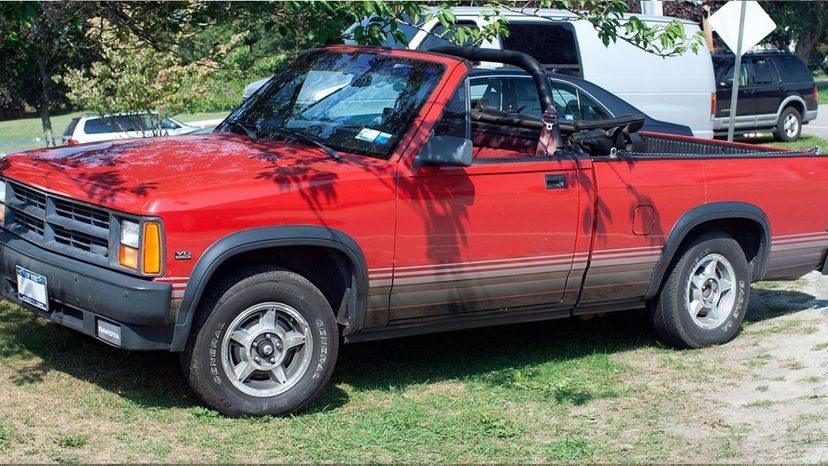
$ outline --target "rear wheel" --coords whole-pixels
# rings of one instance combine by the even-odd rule
[[[798,110],[792,107],[788,107],[783,110],[774,132],[775,140],[788,142],[798,140],[801,134],[802,122],[802,117]]]
[[[329,303],[318,289],[301,275],[285,270],[249,269],[231,277],[200,313],[201,318],[194,326],[187,350],[182,355],[182,363],[190,385],[205,403],[227,415],[281,415],[298,411],[322,391],[333,370],[339,342],[337,325]]]
[[[732,238],[722,233],[708,233],[696,239],[685,247],[681,256],[671,269],[663,287],[653,304],[653,321],[656,332],[664,342],[679,347],[697,348],[709,345],[726,343],[735,336],[743,320],[748,301],[750,280],[748,264],[740,245]]]

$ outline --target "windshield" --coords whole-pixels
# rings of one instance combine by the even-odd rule
[[[437,63],[394,56],[360,52],[314,51],[302,56],[275,75],[255,97],[244,102],[230,117],[220,130],[244,133],[238,122],[261,138],[277,138],[289,133],[285,129],[315,137],[334,150],[380,158],[388,158],[402,135],[407,131],[440,79],[444,68]]]

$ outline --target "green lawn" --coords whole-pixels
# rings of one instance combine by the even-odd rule
[[[818,102],[820,105],[824,104],[828,104],[828,84],[824,85],[823,85],[818,88],[819,91],[818,96]]]
[[[828,153],[828,140],[815,136],[807,134],[802,134],[799,140],[792,142],[776,142],[771,134],[763,134],[755,137],[737,137],[736,141],[756,144],[760,144],[799,150],[806,149],[810,149],[819,146],[822,153]]]
[[[688,351],[667,350],[654,340],[644,312],[616,313],[586,321],[571,319],[440,334],[344,346],[330,385],[307,411],[287,418],[229,419],[199,404],[180,374],[177,356],[169,353],[130,353],[114,349],[0,300],[0,462],[289,462],[407,463],[534,462],[759,462],[742,439],[752,427],[738,421],[743,413],[723,417],[717,391],[737,390],[744,384],[774,385],[760,364],[754,364],[753,348],[767,352],[811,331],[808,326],[773,324],[773,318],[808,308],[809,304],[793,304],[760,314],[750,313],[739,344]],[[754,428],[806,433],[806,421],[790,419]],[[817,423],[825,420],[824,399],[804,400]],[[786,294],[771,283],[759,290],[757,300]],[[760,462],[796,460],[787,449]],[[814,296],[790,292],[794,303],[803,303]],[[784,375],[793,378],[799,369],[788,367]]]
[[[0,121],[0,142],[30,139],[38,137],[43,138],[43,132],[40,118],[28,118],[15,120]],[[186,114],[177,115],[175,118],[182,122],[187,123],[195,121],[211,120],[224,118],[229,112],[206,112],[202,113]],[[54,133],[58,140],[68,126],[71,119],[86,112],[75,112],[69,114],[53,116],[51,120]],[[0,153],[10,153],[37,148],[45,146],[42,142],[10,146],[0,146]]]

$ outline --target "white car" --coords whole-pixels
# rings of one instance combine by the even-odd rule
[[[92,115],[77,117],[72,120],[63,135],[62,142],[67,145],[123,139],[162,136],[172,136],[192,133],[200,128],[186,125],[171,118],[166,117],[154,112],[144,113],[121,114],[98,116]]]

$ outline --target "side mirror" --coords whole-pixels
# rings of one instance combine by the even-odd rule
[[[443,135],[435,136],[433,134],[420,150],[415,159],[415,165],[450,166],[455,166],[466,167],[472,165],[473,154],[471,140],[455,136]]]

